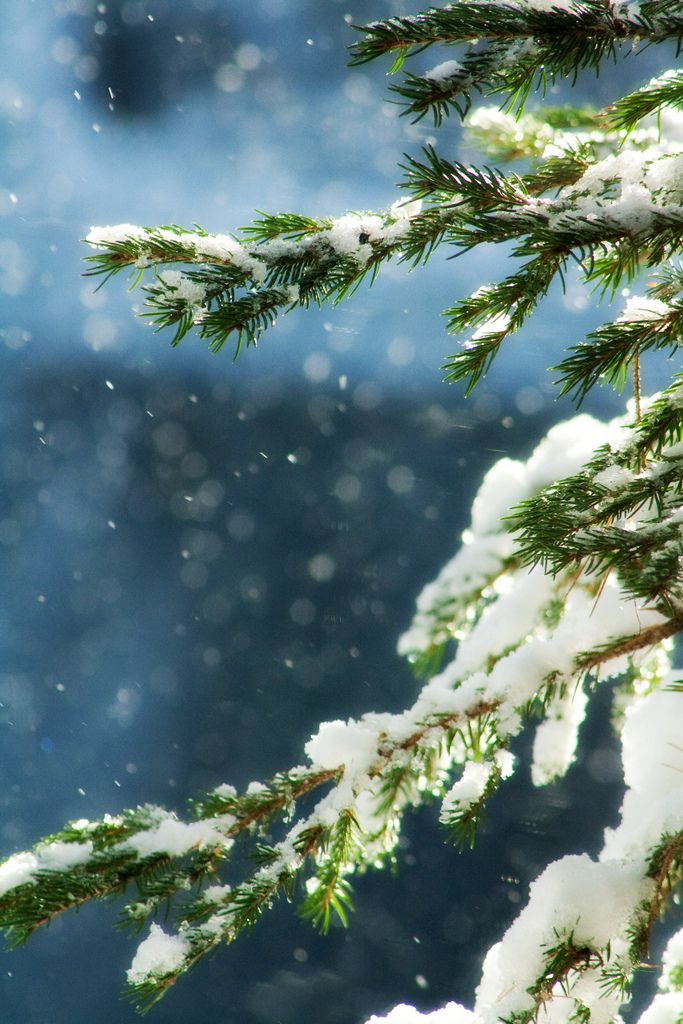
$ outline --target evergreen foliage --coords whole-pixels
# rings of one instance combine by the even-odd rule
[[[605,425],[583,415],[552,429],[526,463],[503,459],[485,477],[460,549],[419,598],[414,621],[398,646],[424,680],[414,704],[401,714],[370,713],[356,721],[324,723],[305,748],[309,761],[237,793],[227,784],[194,800],[186,821],[156,806],[74,823],[0,865],[0,923],[15,946],[58,914],[87,900],[128,893],[121,924],[139,931],[170,907],[174,933],[153,922],[128,971],[128,993],[145,1010],[204,955],[249,929],[279,896],[300,900],[301,914],[322,931],[352,910],[351,876],[392,860],[404,810],[433,796],[441,799],[441,819],[456,845],[472,845],[487,800],[515,769],[509,741],[536,722],[532,781],[545,785],[571,765],[587,701],[598,684],[617,676],[616,708],[627,788],[619,826],[607,830],[601,858],[566,857],[550,865],[532,886],[528,904],[485,961],[473,1012],[449,1003],[439,1021],[612,1021],[629,995],[634,974],[648,957],[652,927],[678,897],[683,877],[683,786],[668,759],[680,746],[683,709],[677,672],[669,665],[673,639],[683,628],[683,377],[675,375],[665,392],[646,401],[641,394],[641,363],[651,353],[677,354],[683,332],[683,72],[669,70],[601,111],[527,104],[543,96],[548,86],[659,43],[681,49],[683,4],[678,0],[612,3],[607,0],[459,0],[411,17],[395,17],[360,28],[352,64],[388,57],[403,77],[392,89],[410,118],[431,116],[436,126],[455,111],[490,158],[525,162],[523,171],[463,165],[427,147],[403,165],[403,198],[384,211],[316,220],[299,214],[265,214],[234,237],[173,226],[92,228],[89,273],[109,277],[127,269],[145,285],[145,315],[158,328],[173,328],[175,345],[193,330],[216,351],[229,340],[251,347],[288,310],[342,300],[392,258],[418,267],[443,245],[456,255],[484,243],[511,243],[513,268],[507,277],[456,301],[446,312],[448,332],[469,337],[446,362],[446,379],[474,389],[504,345],[574,262],[587,284],[613,299],[629,284],[644,288],[611,321],[568,349],[555,371],[559,391],[579,404],[597,383],[635,392],[625,417]],[[683,930],[673,934],[664,956],[661,990],[641,1020],[674,1024],[683,1017]],[[408,58],[434,45],[458,48],[458,56],[421,75],[403,71]],[[221,874],[239,837],[252,846],[254,870],[232,885]],[[400,1006],[385,1019],[401,1024],[422,1020],[417,1011]],[[474,94],[496,97],[502,107],[470,111]]]

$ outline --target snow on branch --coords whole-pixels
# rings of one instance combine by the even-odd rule
[[[678,741],[683,727],[683,701],[665,687],[678,677],[674,671],[663,677],[659,688],[630,699],[622,735],[622,759],[627,786],[618,827],[606,831],[605,844],[596,861],[584,854],[568,856],[550,864],[531,886],[528,903],[498,943],[487,953],[472,1012],[454,1002],[432,1014],[421,1014],[412,1007],[398,1007],[384,1018],[373,1017],[367,1024],[464,1024],[493,1024],[500,1020],[526,1024],[540,1020],[587,1020],[606,1023],[619,1019],[618,1010],[628,998],[632,977],[649,942],[650,931],[672,890],[683,878],[683,788],[680,783],[683,755]],[[638,1024],[677,1024],[683,1009],[683,930],[673,934],[664,953],[661,992],[641,1017]]]
[[[393,257],[414,265],[424,261],[444,241],[464,252],[484,242],[515,242],[514,254],[527,262],[504,281],[483,288],[446,311],[451,333],[475,329],[469,341],[446,362],[447,380],[467,380],[470,390],[489,368],[503,341],[522,326],[572,257],[580,262],[585,278],[612,290],[635,275],[640,265],[658,266],[676,251],[683,237],[683,157],[662,144],[644,149],[630,148],[591,163],[584,157],[549,158],[534,175],[518,176],[446,161],[428,147],[424,161],[409,160],[404,186],[413,196],[381,213],[350,213],[339,218],[316,221],[293,214],[265,215],[245,231],[242,240],[177,228],[140,228],[129,225],[92,229],[86,240],[101,252],[88,258],[95,274],[111,275],[131,266],[138,281],[149,266],[156,274],[146,288],[146,315],[158,328],[175,327],[175,345],[194,327],[215,351],[233,334],[238,346],[253,344],[280,314],[299,306],[339,301]],[[618,321],[603,337],[616,353],[608,367],[612,379],[618,379],[631,352],[621,344],[630,331],[631,350],[675,344],[680,321],[674,318],[667,333],[644,343],[628,322]],[[605,358],[598,344],[591,344],[566,365],[565,388],[582,397],[587,387],[605,372]],[[188,270],[164,269],[173,264],[190,266]],[[559,195],[547,198],[545,192],[560,187]]]
[[[474,503],[471,525],[449,569],[420,598],[417,617],[401,645],[414,659],[452,635],[459,641],[455,656],[425,682],[411,707],[401,714],[369,713],[357,720],[324,723],[305,747],[309,763],[249,788],[241,796],[225,785],[193,803],[193,820],[186,822],[154,805],[96,822],[80,821],[0,865],[0,920],[13,942],[21,942],[39,925],[82,901],[121,892],[134,882],[139,893],[124,909],[123,920],[137,929],[170,901],[175,904],[176,930],[170,932],[153,923],[128,972],[129,991],[145,1008],[162,996],[175,979],[221,942],[231,942],[282,894],[288,895],[305,879],[302,914],[325,931],[333,913],[345,920],[351,905],[350,877],[393,855],[405,809],[430,794],[444,796],[441,817],[457,844],[472,843],[486,801],[513,771],[514,760],[506,748],[532,716],[541,716],[534,747],[533,782],[544,783],[570,767],[587,699],[581,687],[590,672],[606,680],[629,669],[632,687],[640,677],[650,686],[663,680],[665,640],[681,627],[681,616],[671,616],[669,605],[635,600],[621,585],[618,573],[592,574],[575,565],[552,576],[525,568],[499,516],[510,504],[546,494],[554,473],[575,471],[599,439],[616,444],[630,433],[624,419],[606,425],[582,416],[554,428],[526,463],[504,459],[489,472]],[[539,905],[548,906],[546,887],[603,888],[615,908],[630,900],[622,916],[631,927],[649,889],[621,870],[597,867],[581,857],[569,865],[568,882],[560,869],[539,880]],[[540,951],[555,934],[564,972],[604,971],[615,966],[604,948],[617,928],[603,920],[603,931],[590,937],[571,921],[557,917],[529,928]],[[258,867],[237,884],[221,879],[236,835],[252,835]],[[644,843],[682,828],[677,803],[666,819],[651,818],[640,842],[637,878],[648,877]],[[300,799],[324,785],[328,790],[307,813],[301,809]],[[529,989],[545,961],[539,951],[528,963]],[[279,828],[280,838],[266,845],[260,836]],[[504,979],[517,968],[496,966]],[[540,999],[541,988],[528,1005],[533,1012]],[[530,1016],[515,1003],[510,1012]]]
[[[395,17],[358,27],[363,37],[352,46],[352,64],[363,64],[388,54],[393,57],[392,73],[403,69],[405,60],[431,46],[459,47],[458,59],[443,61],[422,75],[407,74],[402,84],[391,87],[417,121],[430,111],[437,126],[453,109],[464,117],[470,107],[473,92],[485,94],[508,93],[508,104],[522,106],[532,90],[544,91],[557,79],[571,77],[584,67],[598,73],[604,61],[613,60],[637,46],[660,43],[683,36],[683,8],[680,3],[649,0],[639,3],[612,3],[607,0],[473,0],[433,8],[415,16]]]

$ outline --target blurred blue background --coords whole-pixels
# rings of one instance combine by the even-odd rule
[[[350,25],[412,9],[400,0],[254,0],[249,6],[220,0],[4,1],[0,40],[0,382],[0,558],[3,572],[0,602],[0,857],[31,844],[71,818],[94,817],[150,800],[181,810],[191,794],[227,780],[239,786],[302,760],[302,746],[320,720],[406,706],[418,685],[394,652],[419,590],[453,551],[481,475],[501,453],[526,456],[549,423],[572,412],[568,403],[556,403],[547,365],[601,318],[575,280],[556,292],[470,400],[440,382],[439,365],[458,342],[445,336],[439,310],[503,272],[502,254],[488,249],[456,262],[436,256],[426,272],[390,267],[377,284],[338,308],[290,315],[234,364],[190,336],[177,351],[131,314],[139,299],[120,277],[98,292],[82,275],[83,238],[92,224],[173,222],[227,232],[249,221],[254,208],[324,215],[387,206],[396,199],[400,156],[432,136],[429,125],[410,126],[389,99],[384,67],[346,68]],[[400,850],[399,875],[361,878],[351,928],[320,939],[286,906],[270,914],[253,934],[200,967],[153,1011],[153,1019],[169,1024],[200,1018],[214,1024],[353,1024],[402,1000],[431,1008],[451,998],[470,1001],[482,953],[516,913],[529,879],[562,851],[599,848],[602,825],[615,819],[620,775],[603,710],[595,709],[585,753],[565,783],[532,795],[524,778],[507,786],[473,855],[457,855],[445,845],[431,809],[412,817]],[[136,943],[113,930],[117,908],[97,906],[61,920],[0,962],[0,1000],[4,1024],[105,1024],[137,1019],[118,995]],[[438,133],[444,154],[471,158],[455,122]],[[584,85],[581,97],[601,104],[615,94],[614,74]],[[652,74],[658,56],[650,53],[633,72],[638,81]],[[620,402],[603,393],[591,407],[613,412]]]

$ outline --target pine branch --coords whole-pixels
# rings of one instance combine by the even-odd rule
[[[31,933],[56,915],[92,899],[118,896],[134,882],[139,896],[122,911],[122,923],[137,928],[165,902],[216,872],[218,864],[228,858],[233,838],[242,832],[265,827],[275,815],[290,814],[296,801],[319,786],[339,778],[339,771],[312,772],[302,768],[281,774],[240,796],[230,787],[221,787],[193,804],[195,821],[186,825],[158,807],[147,805],[114,818],[108,816],[98,822],[76,822],[38,844],[16,867],[26,873],[26,880],[0,897],[0,926],[6,930],[10,945],[22,945]],[[171,865],[172,858],[181,858],[182,870]],[[4,863],[12,867],[13,857]]]
[[[408,75],[402,84],[391,87],[404,103],[406,112],[418,120],[431,110],[436,125],[453,109],[464,118],[469,108],[473,90],[488,95],[503,92],[508,94],[508,103],[522,108],[531,91],[545,91],[557,78],[576,78],[579,70],[588,68],[598,73],[603,62],[615,60],[624,46],[637,42],[660,43],[670,39],[679,40],[683,35],[683,9],[677,4],[648,3],[640,5],[637,15],[625,6],[618,10],[597,0],[583,0],[570,5],[544,8],[496,2],[455,3],[411,17],[397,17],[357,27],[363,36],[351,49],[353,65],[363,64],[389,53],[395,55],[392,73],[400,70],[407,58],[433,45],[470,45],[459,62],[448,61],[422,76]]]
[[[577,658],[575,665],[577,672],[589,673],[597,669],[607,661],[627,656],[659,644],[683,631],[683,615],[679,614],[667,621],[642,630],[636,634],[612,640],[601,648],[585,653]]]
[[[351,806],[336,813],[340,824],[331,830],[317,826],[323,809],[320,804],[280,844],[251,880],[207,900],[208,889],[184,914],[186,922],[211,910],[208,921],[181,931],[183,956],[172,972],[157,971],[139,979],[133,969],[133,990],[145,1003],[166,991],[171,981],[224,939],[232,942],[243,928],[251,926],[282,889],[288,893],[306,858],[322,856],[318,886],[305,905],[305,912],[325,927],[332,907],[344,914],[348,899],[347,873],[376,853],[355,841],[356,823]],[[186,855],[175,833],[184,826],[154,808],[102,823],[81,823],[64,834],[109,848],[108,869],[118,868],[114,886],[94,888],[101,880],[103,851],[87,848],[88,859],[74,868],[48,873],[39,870],[3,896],[3,922],[13,938],[24,937],[48,915],[92,897],[106,895],[142,874],[139,862],[126,875],[125,868],[136,860],[129,851],[137,845],[145,871],[168,865],[169,853],[147,853],[163,843],[176,846],[181,857]],[[442,760],[444,738],[461,759],[483,749],[496,750],[501,701],[486,702],[468,696],[465,682],[455,692],[459,710],[424,715],[424,698],[418,700],[411,715],[418,726],[406,733],[403,723],[396,738],[389,738],[389,717],[382,716],[376,751],[359,776],[349,775],[349,784],[356,789],[364,777],[374,786],[394,777],[397,766],[414,765],[417,753],[420,772]],[[298,769],[277,779],[264,791],[255,789],[240,799],[224,789],[197,804],[200,815],[223,811],[225,819],[200,817],[202,828],[220,823],[226,836],[271,818],[288,801],[322,783],[340,779],[341,768],[305,773]],[[196,880],[215,870],[208,840],[212,832],[189,833],[197,849],[189,851],[189,866],[178,873],[166,871],[141,885],[142,903],[135,904],[128,918],[139,926],[143,911],[152,912],[178,888],[184,872],[186,884],[193,864],[202,864]],[[621,639],[595,653],[590,667],[595,668],[622,653],[625,641]],[[376,836],[388,828],[395,835],[395,818],[401,807],[391,806],[385,819],[378,819]],[[631,652],[656,642],[646,630],[629,639]],[[467,720],[476,730],[468,728],[469,746],[463,753],[457,750]],[[571,673],[587,671],[586,655],[579,655]],[[225,851],[216,844],[216,855],[223,860]],[[463,817],[459,826],[469,828],[471,824]],[[79,888],[80,880],[87,880],[89,888]],[[51,844],[46,842],[36,849],[49,850]],[[523,645],[517,655],[527,657]],[[428,684],[426,693],[434,689],[434,682]]]
[[[618,130],[632,131],[641,120],[668,107],[680,108],[683,104],[683,73],[672,69],[653,79],[644,87],[619,99],[606,110],[603,115],[607,124]]]
[[[668,449],[660,448],[657,461],[651,460],[643,472],[639,465],[629,468],[629,459],[640,458],[643,443],[639,441],[635,450],[628,446],[615,458],[609,448],[601,450],[581,473],[558,482],[521,504],[511,517],[512,528],[517,536],[517,549],[523,564],[543,564],[545,571],[557,573],[579,565],[587,572],[599,575],[615,571],[626,593],[662,609],[666,615],[677,617],[683,594],[683,577],[679,568],[681,550],[679,520],[683,507],[680,458],[677,444]],[[649,419],[643,428],[646,432],[650,425]]]
[[[138,895],[123,911],[123,922],[139,929],[147,918],[175,906],[178,932],[168,935],[156,923],[139,948],[128,975],[130,993],[144,1009],[160,998],[181,975],[223,942],[232,942],[282,894],[289,900],[308,866],[315,868],[301,912],[325,931],[335,911],[343,922],[351,905],[349,877],[393,853],[404,809],[431,794],[443,794],[459,765],[466,768],[445,797],[442,818],[459,844],[470,843],[487,800],[512,767],[505,745],[530,714],[554,715],[554,701],[568,695],[587,672],[611,673],[625,656],[634,658],[681,630],[681,612],[635,607],[628,622],[619,591],[607,600],[611,581],[525,574],[511,557],[511,548],[494,515],[497,541],[481,561],[492,539],[477,498],[469,556],[456,557],[450,572],[450,591],[457,593],[458,573],[470,584],[467,599],[450,607],[456,616],[450,626],[461,638],[456,660],[439,675],[427,681],[412,708],[400,715],[368,715],[359,721],[326,725],[307,747],[312,766],[278,774],[267,785],[251,785],[243,795],[223,786],[193,803],[194,820],[186,824],[158,808],[149,807],[95,823],[79,822],[0,865],[2,924],[16,943],[53,915],[91,898],[114,895],[134,881]],[[236,835],[253,835],[258,864],[254,873],[235,885],[220,884],[220,871]],[[599,482],[612,455],[606,448],[584,476],[592,483],[596,517],[614,515],[610,505],[624,498]],[[259,835],[285,824],[302,797],[327,783],[332,788],[276,842],[265,845]],[[663,450],[663,465],[648,477],[666,490],[673,482],[671,457]],[[486,585],[507,573],[509,580],[493,601],[485,596]],[[538,488],[540,453],[529,461],[529,487]],[[629,500],[642,503],[639,478],[634,475]],[[445,608],[436,588],[434,606],[423,603],[423,614]],[[187,903],[188,888],[198,890]]]
[[[547,36],[551,43],[560,40],[564,45],[573,40],[580,40],[600,53],[616,40],[638,37],[659,41],[668,34],[674,35],[681,31],[681,12],[673,9],[654,21],[652,17],[659,5],[651,3],[641,6],[642,19],[618,18],[604,3],[589,1],[573,4],[569,10],[561,7],[543,9],[492,2],[454,3],[410,17],[396,17],[356,27],[364,36],[351,47],[351,65],[362,64],[387,54],[398,52],[403,58],[434,44],[449,44],[487,39],[510,40],[543,39]],[[592,64],[596,56],[585,53],[579,56],[580,66]],[[573,53],[566,63],[570,71],[578,66]]]
[[[198,820],[229,814],[236,819],[227,831],[230,836],[247,829],[264,828],[275,815],[284,814],[288,819],[292,815],[296,802],[320,786],[339,780],[339,770],[314,771],[304,768],[295,768],[287,772],[279,773],[266,783],[253,786],[240,796],[231,786],[222,786],[191,802],[194,818]]]
[[[415,197],[380,214],[349,214],[336,220],[315,221],[295,215],[263,215],[241,242],[229,237],[172,229],[94,228],[87,240],[106,251],[95,257],[95,273],[116,273],[126,261],[136,266],[157,256],[167,263],[174,259],[194,267],[188,272],[162,271],[147,288],[146,315],[160,328],[174,326],[177,344],[193,325],[216,352],[231,335],[237,338],[236,350],[254,343],[279,315],[298,306],[341,301],[392,257],[415,264],[425,261],[443,241],[465,252],[484,242],[515,242],[513,255],[528,261],[502,283],[486,288],[446,311],[451,333],[473,326],[483,328],[446,366],[448,381],[468,380],[470,390],[487,371],[506,335],[519,329],[572,257],[583,266],[586,279],[611,292],[646,266],[658,266],[680,248],[683,238],[683,209],[679,175],[680,155],[629,154],[622,167],[611,159],[588,166],[584,155],[553,157],[530,176],[505,175],[492,168],[477,169],[444,160],[427,147],[424,161],[408,160],[404,185]],[[635,208],[626,199],[635,176],[646,189],[654,174],[659,187],[646,201],[640,200]],[[584,379],[602,375],[601,355],[595,345],[580,367]],[[562,186],[557,198],[544,198],[544,191]],[[422,212],[416,203],[425,197],[431,204]]]
[[[347,912],[353,909],[350,884],[344,876],[345,871],[352,870],[362,850],[360,827],[352,809],[346,809],[340,814],[334,826],[326,832],[320,849],[319,862],[316,872],[307,885],[308,892],[300,911],[303,918],[308,920],[325,935],[330,927],[332,911],[336,916],[345,927],[348,921]]]
[[[487,756],[484,760],[469,759],[462,775],[446,794],[440,815],[440,821],[447,827],[451,841],[458,849],[473,848],[482,820],[486,804],[497,790],[502,780],[512,769],[512,756],[507,754],[508,766],[501,754],[501,748],[494,742],[487,743]]]
[[[635,307],[629,320],[625,314],[614,323],[601,327],[587,336],[587,341],[569,349],[570,354],[554,369],[561,372],[557,382],[561,387],[560,394],[573,394],[580,405],[590,390],[597,384],[607,382],[621,392],[628,379],[628,372],[636,357],[649,350],[669,350],[672,355],[680,345],[683,334],[683,303],[667,306],[660,302],[645,299],[640,314]]]
[[[482,168],[470,167],[457,162],[452,162],[440,157],[434,148],[428,145],[423,150],[424,162],[410,157],[402,168],[406,173],[403,185],[417,199],[434,198],[438,202],[450,202],[449,210],[465,204],[470,204],[480,212],[487,210],[516,210],[526,199],[527,191],[523,180],[515,175],[505,177],[500,171],[486,167]]]
[[[681,391],[683,384],[683,377],[679,374],[674,376],[671,385],[647,409],[636,429],[632,445],[627,454],[641,462],[644,458],[660,456],[664,447],[672,447],[683,438],[683,406]]]

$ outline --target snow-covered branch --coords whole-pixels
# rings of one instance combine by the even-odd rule
[[[136,954],[127,980],[143,1006],[157,1000],[175,979],[220,942],[231,942],[282,893],[288,893],[307,875],[302,913],[325,929],[333,911],[344,919],[350,906],[349,877],[393,853],[405,809],[430,794],[443,796],[441,818],[458,843],[472,843],[485,802],[515,769],[507,744],[528,724],[530,715],[541,715],[534,745],[533,781],[540,785],[565,772],[573,759],[588,696],[583,688],[589,672],[607,680],[629,668],[633,687],[640,678],[650,686],[665,679],[665,640],[681,627],[680,619],[626,594],[616,573],[559,572],[554,576],[524,567],[500,516],[509,505],[545,493],[557,470],[575,471],[600,439],[616,444],[629,436],[624,419],[605,425],[583,415],[554,428],[525,464],[503,458],[488,474],[474,503],[471,524],[453,561],[420,598],[416,618],[400,645],[413,660],[427,656],[453,636],[459,641],[454,657],[424,684],[411,707],[401,714],[369,713],[356,720],[325,723],[306,746],[309,765],[292,769],[264,785],[253,783],[242,796],[224,785],[194,803],[192,820],[185,822],[159,807],[149,806],[97,822],[79,821],[25,853],[16,854],[0,866],[0,920],[16,943],[56,914],[90,899],[122,891],[134,881],[139,893],[125,908],[124,919],[137,928],[170,900],[176,903],[178,930],[172,934],[155,923]],[[614,966],[596,938],[589,956],[582,938],[563,929],[561,958],[570,972]],[[253,834],[260,867],[236,885],[220,879],[236,834]],[[329,788],[308,813],[301,813],[299,799],[322,786]],[[258,838],[267,828],[281,828],[281,838],[267,846]],[[552,875],[547,885],[564,885]],[[548,924],[538,944],[548,941]],[[199,890],[188,898],[188,886]],[[286,818],[298,815],[288,828]]]
[[[531,781],[542,786],[565,772],[574,759],[581,724],[595,686],[620,677],[615,689],[626,789],[619,826],[607,830],[599,859],[572,855],[549,865],[531,886],[528,904],[486,957],[472,1011],[453,1003],[428,1015],[399,1005],[384,1020],[389,1024],[533,1024],[611,1024],[628,995],[633,974],[648,954],[653,924],[671,903],[683,876],[682,687],[669,659],[674,636],[683,630],[683,382],[680,374],[652,401],[641,397],[642,359],[653,353],[677,354],[683,334],[683,167],[680,71],[666,71],[599,113],[567,107],[522,110],[533,91],[649,44],[683,39],[683,5],[677,0],[612,3],[608,0],[461,0],[411,16],[366,25],[352,55],[357,64],[391,53],[398,71],[408,57],[434,44],[461,48],[423,74],[409,74],[395,89],[415,119],[431,112],[437,125],[455,109],[495,157],[529,161],[519,174],[471,166],[440,155],[432,145],[404,162],[404,197],[383,210],[316,219],[300,214],[266,214],[238,236],[125,224],[90,230],[89,273],[109,277],[126,268],[145,286],[145,315],[159,328],[174,327],[176,344],[192,328],[216,350],[231,337],[248,346],[288,310],[342,300],[392,258],[417,267],[443,244],[465,253],[483,243],[510,243],[518,266],[500,282],[485,284],[446,311],[450,333],[466,334],[461,348],[446,362],[447,379],[475,387],[508,337],[520,329],[573,259],[585,281],[612,297],[647,269],[648,283],[607,323],[570,348],[557,369],[560,391],[580,401],[600,382],[622,388],[632,375],[635,401],[626,417],[604,424],[582,414],[552,429],[526,462],[502,459],[486,474],[458,551],[418,599],[416,615],[398,645],[424,680],[403,713],[370,712],[355,720],[324,722],[305,747],[307,762],[237,794],[228,783],[194,801],[186,821],[153,804],[97,821],[78,821],[0,864],[0,924],[16,944],[63,910],[136,887],[122,918],[137,930],[151,922],[128,971],[128,992],[145,1008],[218,944],[232,942],[281,895],[301,894],[301,914],[325,931],[333,914],[345,921],[350,910],[352,875],[393,857],[405,811],[429,798],[441,799],[440,818],[456,844],[472,844],[486,802],[516,769],[510,741],[535,725]],[[665,950],[660,993],[641,1017],[643,1024],[680,1024],[683,939],[678,931]],[[243,878],[229,877],[229,856],[238,834],[251,843],[257,866]],[[506,110],[467,111],[476,93],[503,93]],[[164,928],[153,919],[162,906],[173,909]]]

